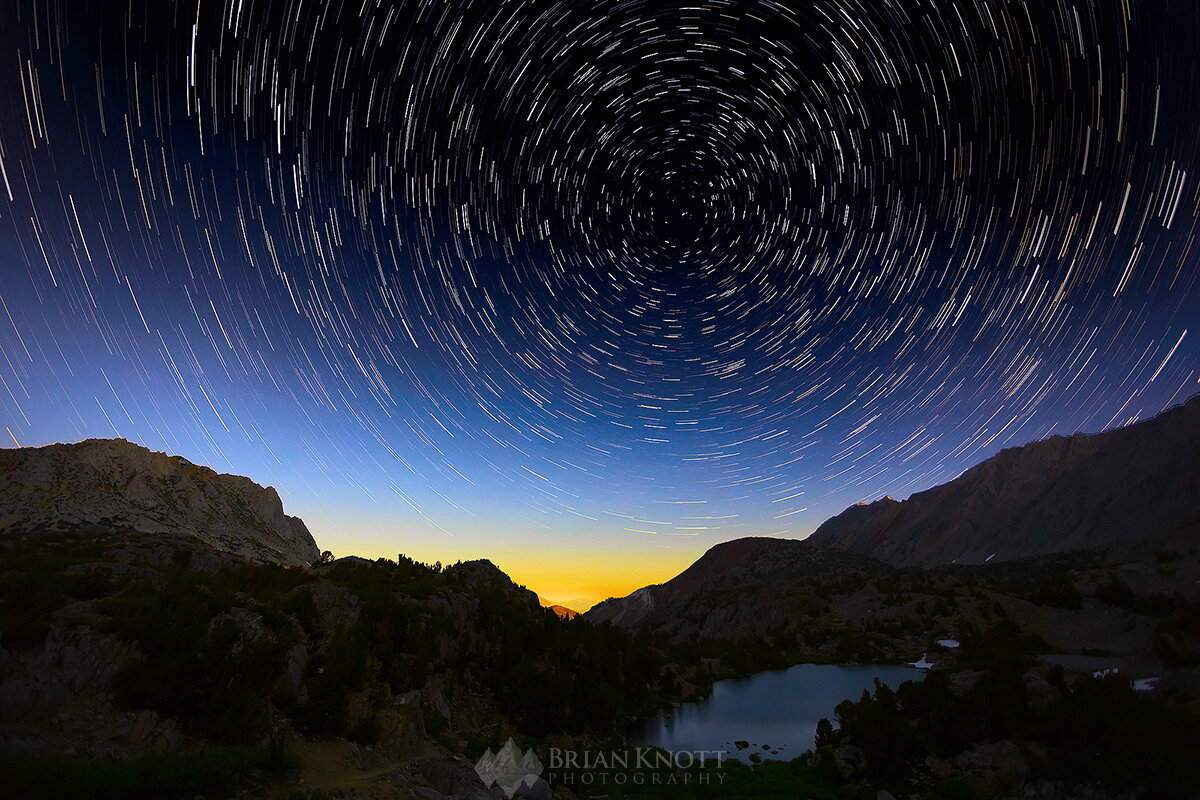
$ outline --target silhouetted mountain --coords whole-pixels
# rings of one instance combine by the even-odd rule
[[[886,566],[868,557],[819,547],[803,541],[753,537],[717,544],[679,575],[664,584],[644,587],[625,597],[605,600],[582,615],[593,623],[608,621],[623,628],[650,627],[678,639],[699,638],[735,638],[762,633],[773,627],[796,625],[810,609],[812,585],[832,576],[860,575]]]
[[[847,630],[894,628],[891,640],[905,646],[918,631],[910,622],[922,614],[926,628],[960,619],[986,619],[986,607],[975,608],[952,590],[959,582],[984,576],[963,571],[927,573],[905,568],[984,564],[997,596],[1015,599],[1012,613],[1026,615],[1025,622],[1057,642],[1075,641],[1066,631],[1086,617],[1067,619],[1032,611],[1023,599],[1034,595],[1038,606],[1072,597],[1074,610],[1080,608],[1076,582],[1085,587],[1108,586],[1104,574],[1118,567],[1137,595],[1195,592],[1195,533],[1200,530],[1200,398],[1147,422],[1102,434],[1056,437],[1000,452],[951,482],[898,502],[890,498],[852,507],[825,523],[806,541],[750,537],[716,545],[680,575],[663,584],[644,587],[623,598],[608,599],[582,615],[589,621],[664,633],[675,640],[769,638],[779,646],[796,647],[808,654],[888,657]],[[1105,634],[1093,637],[1085,647],[1114,650],[1128,647]],[[1058,561],[1051,553],[1074,553]],[[1020,566],[998,566],[1020,558]]]
[[[1177,535],[1200,529],[1200,400],[1199,396],[1150,420],[1101,434],[1053,437],[1003,451],[973,467],[954,480],[899,502],[887,497],[873,503],[854,506],[822,524],[808,540],[815,544],[869,555],[897,566],[926,566],[1001,561]]]
[[[90,525],[93,533],[118,528],[154,534],[194,537],[216,550],[256,561],[300,565],[312,564],[321,553],[302,520],[285,515],[277,490],[259,485],[246,477],[217,473],[209,468],[120,439],[91,439],[77,443],[0,450],[0,532],[47,530],[74,531]]]

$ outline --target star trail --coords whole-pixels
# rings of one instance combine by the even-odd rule
[[[1200,9],[1190,2],[937,2],[930,0],[487,2],[264,0],[92,3],[69,0],[3,0],[0,139],[0,411],[13,447],[117,435],[278,486],[286,504],[333,551],[446,560],[488,556],[536,589],[596,598],[664,579],[714,543],[743,535],[802,536],[850,503],[925,490],[1008,445],[1144,420],[1200,390],[1200,268],[1195,244],[1200,216]]]

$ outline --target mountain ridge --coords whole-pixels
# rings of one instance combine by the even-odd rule
[[[1200,526],[1200,401],[1199,395],[1148,420],[1102,433],[1052,437],[1003,450],[967,470],[953,480],[898,501],[886,497],[871,503],[852,506],[821,524],[807,541],[869,555],[896,566],[985,563],[1100,547]]]
[[[1200,527],[1200,399],[1199,395],[1150,420],[1104,433],[1054,437],[1001,451],[948,482],[899,501],[889,497],[848,507],[804,540],[749,537],[716,544],[685,570],[665,583],[643,587],[622,598],[609,598],[584,613],[585,620],[628,628],[648,627],[681,640],[688,637],[736,639],[794,625],[821,602],[811,587],[851,577],[903,569],[1007,562],[1107,547],[1129,547],[1150,541],[1183,542]]]
[[[650,626],[678,641],[690,638],[733,638],[764,633],[771,628],[798,623],[813,605],[811,585],[830,575],[862,575],[887,566],[868,556],[815,546],[803,540],[748,537],[715,545],[689,567],[666,583],[643,587],[622,598],[608,598],[581,615],[591,623],[609,622],[619,627],[632,628]]]

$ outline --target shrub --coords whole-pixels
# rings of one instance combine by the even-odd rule
[[[1082,598],[1075,586],[1074,581],[1069,574],[1056,574],[1052,573],[1043,575],[1038,579],[1034,589],[1030,596],[1030,601],[1036,604],[1076,610],[1080,609],[1082,605]]]
[[[46,800],[132,800],[149,797],[163,798],[192,797],[202,792],[215,792],[230,787],[235,777],[252,769],[288,769],[298,764],[295,758],[266,748],[223,748],[210,751],[146,756],[122,762],[88,762],[0,753],[0,794],[10,797],[37,797]]]

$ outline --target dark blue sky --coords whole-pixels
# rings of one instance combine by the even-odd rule
[[[115,4],[3,0],[0,138],[0,407],[11,445],[121,436],[274,485],[326,548],[374,555],[404,552],[432,561],[488,556],[556,599],[593,596],[667,578],[713,543],[744,535],[802,536],[850,503],[929,488],[1002,448],[1057,433],[1103,430],[1152,415],[1200,390],[1200,271],[1195,243],[1200,192],[1196,108],[1200,19],[1193,3],[890,2],[326,3],[294,0]]]

